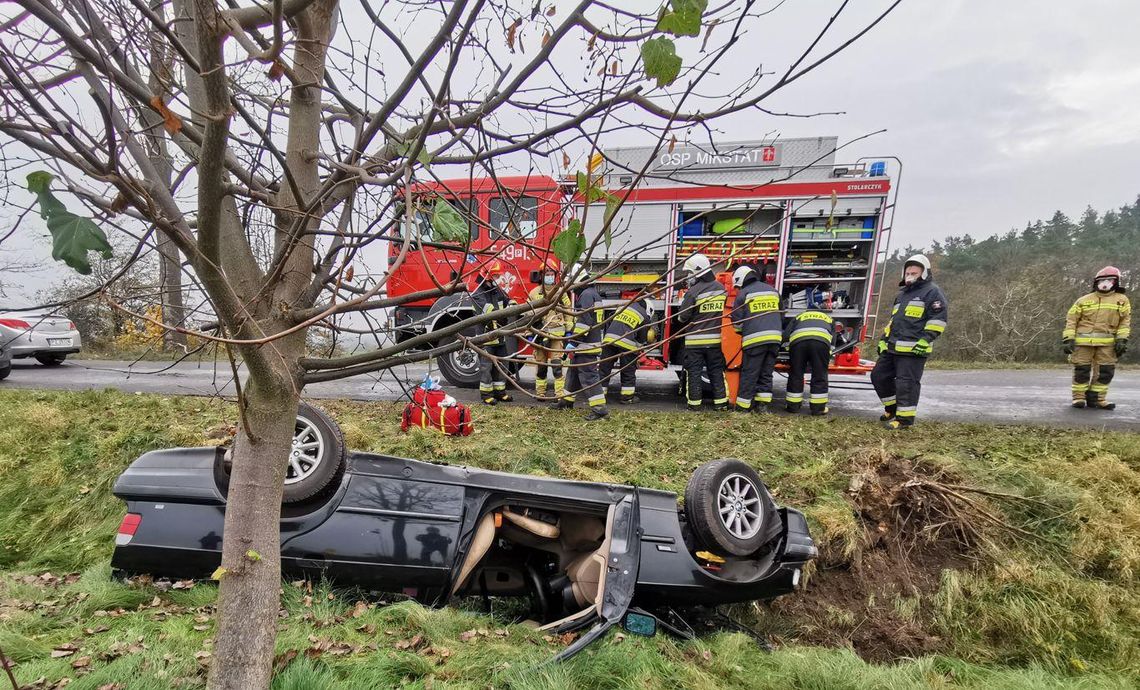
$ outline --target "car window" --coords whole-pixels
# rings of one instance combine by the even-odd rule
[[[538,225],[538,199],[530,196],[518,197],[496,197],[491,199],[489,205],[489,224],[495,234],[511,239],[524,239],[532,237],[536,234]]]

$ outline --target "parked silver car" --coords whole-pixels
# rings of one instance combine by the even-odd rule
[[[48,366],[56,366],[63,363],[67,355],[79,353],[81,344],[81,337],[73,322],[64,317],[52,314],[36,313],[10,312],[0,314],[0,346],[9,350],[12,359],[33,357],[42,364]]]

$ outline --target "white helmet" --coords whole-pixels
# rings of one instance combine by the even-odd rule
[[[569,266],[566,275],[566,282],[571,284],[579,280],[584,280],[588,278],[588,272],[583,264],[576,262]]]
[[[735,270],[732,277],[732,284],[734,288],[741,288],[750,275],[754,275],[755,273],[754,269],[750,266],[744,265]]]
[[[696,277],[701,275],[710,269],[710,261],[704,254],[698,253],[694,253],[685,260],[682,269],[683,273],[690,277]]]
[[[914,264],[920,266],[923,270],[921,276],[923,280],[929,279],[931,266],[929,259],[925,256],[921,254],[915,254],[907,259],[903,266],[903,277],[905,277],[905,270],[907,266]]]

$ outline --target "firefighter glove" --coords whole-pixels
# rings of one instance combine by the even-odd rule
[[[1067,355],[1071,355],[1075,350],[1075,341],[1072,339],[1064,339],[1062,342],[1063,352]]]
[[[879,339],[877,346],[877,351],[879,355],[883,354],[887,351],[888,347],[888,342],[884,339]]]
[[[1126,352],[1128,347],[1128,338],[1122,338],[1116,340],[1114,344],[1114,351],[1116,356],[1119,357],[1123,356]]]
[[[913,347],[913,353],[917,355],[926,355],[930,353],[931,349],[931,343],[925,339],[919,339]]]

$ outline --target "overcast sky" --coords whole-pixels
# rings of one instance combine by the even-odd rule
[[[844,111],[844,115],[802,119],[736,118],[723,125],[725,139],[753,138],[778,130],[782,136],[838,135],[842,142],[882,128],[887,131],[840,154],[841,161],[863,155],[896,155],[905,162],[893,246],[929,244],[930,240],[966,232],[980,238],[1049,216],[1058,209],[1076,217],[1089,205],[1102,211],[1130,202],[1140,194],[1140,49],[1135,32],[1140,23],[1140,4],[1106,0],[1062,1],[908,0],[857,45],[777,96],[768,106],[792,112]],[[746,37],[758,63],[778,67],[820,27],[839,2],[822,0],[788,0]],[[858,0],[840,29],[851,30],[889,3],[879,0]],[[25,237],[20,243],[23,258],[52,266],[49,243]],[[53,280],[57,269],[49,269],[25,281],[24,296]],[[7,208],[0,213],[0,225],[13,214]],[[10,289],[8,304],[22,292]]]

